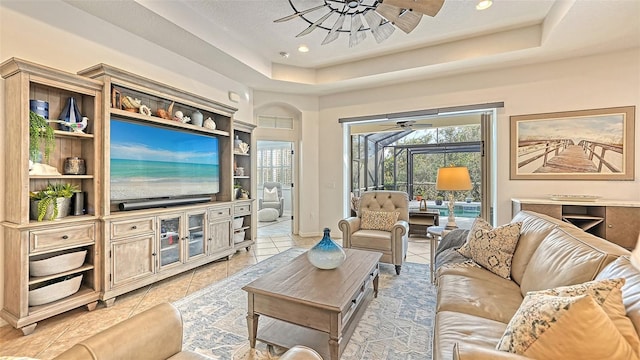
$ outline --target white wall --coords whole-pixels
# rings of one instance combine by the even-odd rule
[[[637,107],[636,118],[640,117],[640,48],[611,54],[566,60],[543,64],[504,69],[422,81],[375,89],[325,96],[320,99],[319,137],[318,160],[321,179],[319,183],[320,201],[320,213],[319,224],[336,229],[343,210],[343,166],[342,127],[337,120],[341,118],[461,105],[504,101],[505,107],[498,110],[496,147],[497,151],[497,207],[496,220],[498,224],[508,222],[511,217],[510,198],[515,197],[545,197],[551,194],[591,194],[610,199],[640,200],[640,120],[636,120],[635,143],[635,159],[636,181],[541,181],[509,180],[509,116],[515,115],[633,105]]]
[[[178,54],[169,51],[81,11],[63,2],[57,1],[3,1],[0,5],[0,61],[15,57],[74,73],[99,63],[105,63],[208,98],[239,108],[234,118],[248,122],[253,122],[250,89],[246,86],[210,70]],[[233,103],[228,100],[228,91],[250,96],[241,96],[240,103]]]

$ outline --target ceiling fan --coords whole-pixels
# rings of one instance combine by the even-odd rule
[[[329,32],[322,42],[324,45],[336,40],[340,33],[349,33],[349,47],[353,47],[366,38],[366,32],[370,31],[378,44],[390,37],[396,27],[409,34],[419,23],[423,15],[434,16],[438,13],[444,4],[444,0],[324,0],[324,4],[300,10],[293,2],[306,2],[303,0],[288,0],[295,13],[273,21],[282,22],[297,18],[301,18],[310,25],[295,37],[305,36],[318,28]],[[362,17],[368,26],[365,28]]]
[[[399,131],[411,131],[423,129],[428,128],[432,128],[433,124],[416,123],[416,120],[401,120],[396,122],[394,126],[388,127],[383,130],[384,131],[392,130],[396,129]],[[379,126],[386,126],[389,124],[382,124]]]

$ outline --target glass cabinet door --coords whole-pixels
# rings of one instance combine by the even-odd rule
[[[187,258],[191,259],[200,255],[205,255],[205,233],[204,235],[205,224],[204,213],[200,213],[196,214],[187,214],[188,221],[187,219],[188,226],[187,231]]]
[[[177,215],[175,216],[170,216],[160,219],[160,268],[172,264],[177,263],[181,261],[180,240],[181,216]]]

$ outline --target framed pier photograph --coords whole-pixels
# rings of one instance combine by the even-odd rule
[[[634,180],[634,146],[635,106],[622,107],[510,116],[510,179],[569,180]]]

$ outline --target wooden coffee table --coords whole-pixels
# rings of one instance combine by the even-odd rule
[[[338,360],[343,351],[367,305],[377,295],[379,270],[378,263],[382,255],[381,253],[351,249],[345,249],[347,256],[346,260],[338,269],[324,270],[316,268],[308,261],[306,252],[299,256],[286,265],[263,276],[243,287],[248,294],[248,310],[247,321],[250,346],[254,348],[257,340],[273,345],[289,348],[295,345],[306,345],[318,351],[325,359]],[[258,320],[261,314],[268,318],[261,321],[258,328]]]

